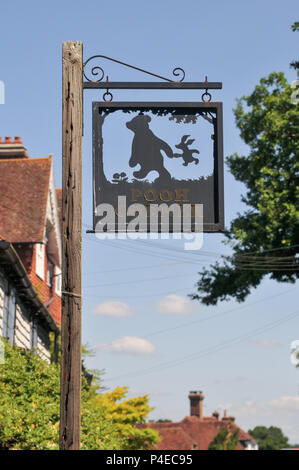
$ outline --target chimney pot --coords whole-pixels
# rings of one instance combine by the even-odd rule
[[[28,155],[27,150],[23,143],[20,136],[16,136],[13,142],[10,136],[6,136],[4,142],[0,137],[0,159],[9,159],[24,158],[28,158]]]

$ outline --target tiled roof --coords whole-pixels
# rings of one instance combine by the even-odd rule
[[[161,428],[157,428],[162,436],[162,440],[157,445],[158,450],[166,449],[167,450],[187,450],[194,449],[194,445],[196,444],[188,434],[179,426],[169,427],[164,430],[163,425]]]
[[[34,242],[42,242],[46,212],[49,183],[51,168],[51,157],[47,158],[24,158],[20,159],[16,158],[0,159],[0,230],[2,238],[12,243]]]
[[[254,439],[250,434],[246,432],[239,428],[239,440],[242,441],[253,441]]]
[[[203,450],[208,450],[209,446],[222,426],[226,425],[230,420],[218,420],[212,417],[208,417],[201,420],[196,416],[185,417],[181,422],[174,423],[170,422],[164,423],[150,422],[147,426],[159,431],[161,439],[157,445],[157,450],[190,450],[194,449]],[[237,446],[237,450],[243,450],[244,448],[242,442],[247,440],[252,441],[254,440],[249,434],[238,428],[238,426],[233,422],[231,422],[232,429],[239,429],[239,442]]]

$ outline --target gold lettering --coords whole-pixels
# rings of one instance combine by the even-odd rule
[[[160,199],[165,202],[169,202],[169,201],[173,200],[173,192],[169,189],[163,189],[160,193]]]
[[[131,197],[132,201],[136,202],[138,198],[142,196],[142,192],[141,189],[139,189],[133,188],[135,189],[131,189]]]
[[[176,189],[175,192],[176,197],[175,200],[176,201],[188,202],[189,201],[189,197],[188,192],[189,194],[189,189]]]
[[[152,202],[156,201],[158,198],[158,192],[154,189],[150,190],[150,189],[146,191],[145,190],[144,197],[147,201]]]

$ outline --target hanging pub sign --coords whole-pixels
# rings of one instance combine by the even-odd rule
[[[113,102],[93,102],[93,146],[94,228],[95,232],[124,232],[128,231],[145,232],[218,232],[224,230],[223,192],[223,146],[222,123],[222,103],[214,102],[184,103],[158,102],[139,103]]]
[[[174,232],[173,238],[180,238],[181,232],[218,232],[224,230],[223,185],[222,103],[212,102],[209,90],[222,88],[222,82],[209,82],[206,76],[205,82],[184,82],[185,72],[181,67],[174,68],[172,73],[178,80],[171,79],[103,55],[94,55],[83,62],[83,43],[66,41],[62,49],[62,214],[62,277],[61,374],[60,405],[60,450],[80,450],[81,357],[82,267],[82,139],[84,124],[83,114],[84,90],[105,90],[102,102],[93,102],[93,229],[88,233],[120,233],[120,238],[140,237],[139,232],[146,238],[146,232],[150,232],[149,238],[156,238],[155,233],[163,232],[160,238],[168,238],[167,233]],[[202,102],[113,102],[113,89],[132,90],[205,90],[201,97]],[[100,58],[154,77],[161,81],[139,82],[110,82],[99,62]],[[184,249],[199,249],[202,245],[202,233],[197,233],[185,238],[191,241],[184,244]]]
[[[211,102],[211,95],[207,90],[223,88],[221,82],[200,82],[183,82],[186,72],[181,68],[174,68],[173,75],[182,77],[178,82],[106,56],[98,55],[89,58],[83,65],[83,75],[87,81],[83,82],[83,89],[106,89],[102,102],[93,102],[92,108],[93,130],[93,232],[220,232],[224,230],[223,159],[223,141],[222,102]],[[201,102],[112,102],[113,96],[110,89],[170,89],[174,90],[191,89],[204,89]],[[164,80],[164,82],[110,82],[108,76],[104,83],[104,71],[100,65],[93,66],[89,76],[87,68],[95,59],[105,59]]]

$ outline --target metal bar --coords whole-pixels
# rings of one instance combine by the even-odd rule
[[[109,60],[127,67],[141,72],[161,79],[167,81],[171,82],[172,80],[163,76],[154,73],[146,70],[118,60],[104,55],[95,55],[87,59],[83,64],[83,74],[87,81],[92,82],[88,77],[85,72],[85,68],[87,64],[95,59],[102,58]],[[91,68],[91,74],[94,76],[100,76],[97,81],[100,82],[104,77],[105,73],[102,67],[98,65],[96,65]],[[175,67],[172,72],[175,77],[179,77],[181,74],[181,77],[179,81],[183,81],[185,77],[185,71],[180,67]]]
[[[113,82],[107,81],[105,82],[83,82],[83,88],[86,89],[222,89],[222,82]]]
[[[150,108],[154,109],[156,108],[161,109],[165,108],[174,109],[180,108],[185,109],[198,110],[196,109],[205,110],[210,110],[217,109],[221,103],[221,102],[172,102],[157,101],[153,102],[126,102],[120,101],[108,102],[101,101],[97,102],[94,102],[94,107],[98,106],[100,108],[114,108],[120,110],[127,109],[137,110],[142,109],[146,110]]]
[[[205,233],[226,233],[226,229],[225,228],[224,229],[222,224],[204,223],[203,226],[204,230],[202,231]],[[135,232],[130,232],[126,230],[120,230],[116,232],[107,230],[107,232],[103,232],[104,234],[119,233],[137,233]],[[98,233],[103,233],[101,232],[96,231],[98,230],[91,229],[87,229],[85,233],[95,234]],[[148,229],[140,231],[140,233],[164,233],[160,230],[157,232],[151,232],[150,229]],[[192,231],[191,233],[200,233],[193,230]],[[170,232],[168,233],[174,233],[170,227]],[[193,222],[192,227],[194,227],[194,223]]]

